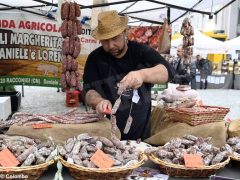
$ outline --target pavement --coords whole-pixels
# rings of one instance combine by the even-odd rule
[[[60,114],[65,112],[71,108],[66,107],[66,94],[63,92],[57,92],[57,88],[42,87],[28,86],[24,86],[24,97],[22,97],[20,110],[18,111],[35,113],[52,114]],[[203,101],[204,105],[217,106],[229,107],[231,111],[227,114],[226,118],[235,119],[240,119],[240,90],[222,89],[208,89],[204,90],[198,90],[199,96]],[[16,86],[16,89],[22,93],[22,86]],[[85,108],[81,103],[79,107],[85,109]]]
[[[229,118],[233,120],[236,119],[240,119],[240,90],[222,89],[208,89],[206,90],[198,90],[200,98],[203,100],[204,105],[215,106],[221,106],[230,108],[230,112],[226,115],[226,118]]]

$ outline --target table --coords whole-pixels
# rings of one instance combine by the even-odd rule
[[[233,74],[220,74],[218,75],[209,75],[208,78],[208,85],[207,89],[238,89],[239,91],[240,87],[240,74],[235,74],[235,76],[233,79]],[[200,87],[200,74],[197,74],[196,77],[196,88],[199,89]],[[234,78],[234,82],[233,80]]]

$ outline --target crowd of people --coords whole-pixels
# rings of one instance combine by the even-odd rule
[[[175,75],[172,81],[174,83],[186,85],[191,85],[192,90],[193,89],[197,89],[196,84],[196,77],[197,71],[199,72],[200,76],[200,89],[207,89],[208,83],[207,78],[208,80],[208,75],[212,75],[213,66],[211,61],[207,59],[202,57],[201,55],[197,55],[191,59],[191,64],[185,64],[184,61],[182,46],[177,47],[177,54],[176,52],[177,57],[171,56],[165,56],[166,60],[171,64],[175,71]],[[189,73],[188,69],[190,69]]]

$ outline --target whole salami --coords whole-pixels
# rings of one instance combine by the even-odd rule
[[[61,26],[61,33],[63,38],[66,38],[68,34],[68,30],[67,32],[68,28],[68,21],[66,20],[64,20]]]
[[[70,4],[68,2],[64,2],[61,7],[61,19],[63,20],[68,19],[70,7]]]
[[[69,20],[68,23],[68,24],[67,28],[68,26],[67,31],[69,33],[67,33],[70,38],[73,34],[73,21]]]
[[[79,20],[77,20],[75,21],[77,28],[77,34],[80,35],[82,34],[82,26]]]
[[[65,73],[67,69],[67,58],[64,54],[63,56],[62,59],[63,57],[62,62],[62,73]]]
[[[69,19],[71,20],[74,20],[75,18],[75,4],[74,3],[70,3]]]
[[[78,36],[77,38],[76,36],[74,44],[75,46],[73,54],[74,59],[75,58],[77,58],[80,52],[81,48],[80,40]]]
[[[74,3],[75,9],[75,15],[76,17],[80,17],[81,13],[79,3],[78,5],[75,1]]]
[[[68,37],[65,39],[64,40],[62,44],[62,51],[63,55],[68,55],[69,53],[69,37]]]

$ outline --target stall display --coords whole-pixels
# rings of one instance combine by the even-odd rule
[[[162,147],[158,148],[152,148],[145,150],[145,152],[153,162],[159,164],[161,171],[171,176],[178,177],[208,177],[216,173],[220,169],[224,168],[224,166],[228,164],[230,160],[230,152],[223,148],[218,148],[214,146],[210,143],[211,139],[210,137],[206,138],[198,137],[191,135],[186,135],[182,138],[175,138],[173,139]],[[187,159],[186,155],[192,155],[191,159]]]
[[[131,174],[132,170],[142,165],[146,159],[145,155],[136,149],[136,147],[128,145],[120,145],[104,137],[95,136],[91,136],[86,133],[85,134],[81,134],[76,137],[71,138],[66,141],[63,146],[61,146],[59,150],[61,157],[60,159],[63,165],[69,169],[71,176],[76,178],[95,179],[105,179],[103,178],[111,179],[115,179],[124,178]],[[101,157],[104,158],[106,163],[98,163],[101,161]],[[96,156],[100,157],[99,161],[95,161]]]
[[[183,35],[183,41],[182,45],[183,53],[183,58],[184,58],[182,62],[181,62],[186,68],[186,73],[190,74],[191,58],[192,60],[193,51],[194,39],[193,34],[194,36],[194,28],[192,27],[190,22],[188,18],[185,18],[183,21],[182,26],[180,32],[181,35]]]
[[[95,111],[89,112],[83,112],[77,109],[78,108],[74,108],[61,115],[57,115],[39,114],[35,114],[22,112],[18,112],[14,114],[13,115],[8,121],[1,121],[0,124],[0,128],[3,128],[8,127],[14,124],[18,124],[23,126],[27,126],[37,124],[43,124],[47,123],[54,124],[81,124],[99,121],[100,117]]]
[[[54,159],[57,154],[57,150],[55,147],[55,145],[50,142],[42,142],[38,140],[22,136],[10,136],[1,134],[0,137],[1,144],[0,145],[0,154],[1,158],[0,163],[0,174],[7,177],[17,177],[20,179],[39,179],[42,174],[46,171],[48,167],[54,163]],[[10,162],[13,166],[9,166]]]
[[[231,161],[232,161],[239,166],[240,166],[240,137],[231,137],[233,138],[229,138],[227,141],[227,142],[226,146],[231,153]]]
[[[179,86],[175,88],[171,88],[165,89],[160,95],[159,93],[157,97],[157,101],[159,104],[162,99],[163,101],[163,107],[167,107],[182,108],[190,108],[196,105],[197,101],[198,93],[196,90],[191,89],[191,87],[187,85],[179,85]]]
[[[75,2],[67,2],[67,1],[62,4],[61,9],[61,18],[63,22],[61,26],[61,32],[62,36],[64,39],[62,45],[62,68],[61,83],[62,89],[63,91],[71,89],[75,89],[80,90],[82,89],[80,82],[80,73],[78,69],[78,63],[76,59],[78,56],[80,52],[81,48],[80,40],[78,36],[79,35],[81,35],[82,31],[82,26],[80,22],[77,18],[80,17],[81,13],[79,5]]]

